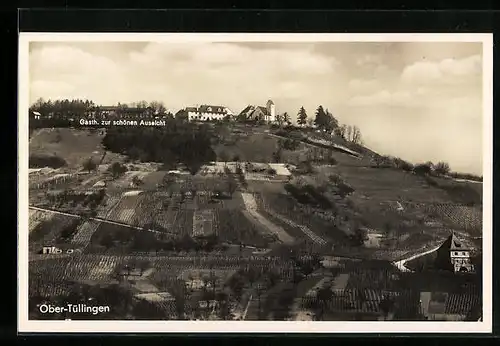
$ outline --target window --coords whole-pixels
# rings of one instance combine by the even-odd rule
[[[454,252],[454,255],[457,256],[458,254],[458,252]]]
[[[209,107],[206,109],[210,112],[213,110],[211,109],[213,108]]]

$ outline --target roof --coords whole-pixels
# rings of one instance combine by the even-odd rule
[[[428,308],[428,312],[431,314],[450,314],[467,315],[481,304],[481,298],[479,294],[463,293],[432,292],[430,295],[431,297]],[[422,292],[421,295],[426,293],[430,292]]]
[[[450,294],[446,302],[445,309],[446,314],[466,314],[481,304],[481,297],[477,294]]]
[[[249,113],[255,109],[255,106],[251,105],[249,105],[243,109],[240,113],[240,114],[244,114],[248,115],[248,113]]]
[[[268,112],[267,108],[262,106],[258,106],[257,109],[261,111],[265,116],[266,114],[267,116]]]
[[[265,115],[270,115],[267,108],[263,106],[248,105],[248,106],[243,109],[240,113],[240,115],[245,115],[247,119],[253,119],[257,117],[259,111],[262,115],[267,116]]]
[[[451,250],[449,251],[466,250],[471,250],[458,239],[454,233],[452,233],[442,245],[440,249],[444,249],[445,248]]]
[[[218,105],[202,105],[198,108],[199,112],[209,112],[213,113],[226,114],[227,112],[226,107]]]

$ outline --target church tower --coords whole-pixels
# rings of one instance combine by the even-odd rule
[[[268,116],[268,121],[273,122],[277,121],[276,120],[276,111],[274,102],[272,100],[268,100],[266,105]]]

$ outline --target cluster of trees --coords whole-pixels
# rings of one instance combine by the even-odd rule
[[[104,247],[108,251],[119,251],[147,252],[154,251],[158,252],[165,251],[204,251],[208,252],[213,251],[217,243],[216,237],[206,237],[200,241],[196,241],[187,235],[172,238],[172,234],[155,222],[151,222],[143,227],[147,229],[153,229],[161,232],[165,232],[165,236],[161,239],[151,232],[139,232],[135,231],[127,232],[120,232],[120,230],[110,230],[93,238],[93,244]]]
[[[109,166],[108,171],[114,179],[115,179],[123,175],[128,170],[126,166],[118,162],[115,162]]]
[[[435,163],[428,161],[424,163],[419,163],[414,165],[397,157],[385,156],[377,156],[373,158],[374,166],[378,168],[396,168],[411,172],[423,176],[447,176],[458,179],[463,179],[481,182],[482,180],[482,176],[478,176],[473,174],[452,172],[450,166],[447,162],[442,161]]]
[[[85,116],[86,112],[97,106],[94,102],[90,100],[75,99],[71,100],[67,99],[59,100],[45,100],[41,98],[31,105],[29,109],[31,113],[36,112],[40,113],[43,116],[50,116],[56,118],[79,117]]]
[[[302,204],[306,204],[323,209],[331,209],[333,206],[330,200],[320,191],[315,187],[308,184],[304,186],[297,186],[293,184],[288,183],[284,187],[286,191],[300,203]]]
[[[350,194],[350,193],[354,192],[354,188],[345,182],[339,175],[333,174],[329,176],[329,180],[332,184],[333,186],[332,187],[338,195],[339,195],[343,198]]]
[[[338,121],[328,109],[325,110],[321,104],[316,111],[314,120],[308,122],[308,116],[304,107],[301,107],[297,116],[297,124],[303,127],[307,125],[310,126],[314,124],[316,128],[325,132],[334,134],[336,136],[343,138],[344,140],[358,144],[361,144],[361,134],[360,129],[356,126],[341,124]]]
[[[30,115],[30,129],[46,127],[69,127],[75,125],[70,119],[86,118],[90,111],[99,111],[101,106],[96,104],[91,100],[75,99],[45,100],[41,98],[34,103],[29,107]],[[143,109],[145,114],[156,115],[160,115],[172,118],[173,116],[161,101],[154,101],[150,102],[144,101],[139,101],[129,104],[119,103],[115,105],[118,109],[118,113],[122,109],[132,108]]]
[[[175,120],[177,119],[168,119],[165,127],[157,128],[134,127],[130,128],[113,127],[109,129],[103,139],[103,144],[106,149],[115,152],[127,155],[132,159],[153,162],[158,162],[163,164],[165,169],[171,169],[176,167],[180,163],[184,163],[193,175],[197,173],[200,167],[204,164],[211,161],[215,161],[216,155],[211,146],[211,140],[213,135],[209,127],[203,124],[196,124]]]
[[[282,113],[284,114],[277,114],[276,117],[276,121],[280,127],[284,125],[291,125],[291,119],[290,115],[286,112]]]
[[[48,167],[56,169],[66,166],[67,162],[62,158],[56,155],[40,154],[31,154],[29,157],[29,168],[41,168]]]
[[[117,107],[125,109],[128,108],[135,108],[147,110],[151,111],[154,114],[163,115],[168,114],[166,115],[171,115],[173,114],[169,113],[163,102],[159,101],[153,101],[149,102],[142,100],[143,101],[133,102],[129,104],[117,103]]]
[[[74,206],[80,205],[84,207],[89,207],[92,209],[98,208],[96,207],[101,204],[105,196],[105,190],[101,189],[98,191],[91,193],[86,193],[79,191],[74,191],[70,189],[66,189],[58,193],[51,193],[47,194],[47,198],[49,202],[59,207],[63,205],[70,204]]]
[[[337,119],[333,117],[333,116],[328,110],[324,110],[323,106],[320,105],[317,109],[315,114],[314,125],[320,130],[330,133],[334,131],[335,129],[339,127],[339,124]]]
[[[362,137],[360,129],[356,126],[354,126],[342,124],[334,129],[334,134],[339,137],[349,142],[356,144],[362,145]]]
[[[45,100],[41,98],[34,103],[29,108],[30,112],[37,112],[44,116],[50,116],[54,118],[80,117],[84,117],[88,111],[99,109],[100,105],[97,105],[93,100],[71,99]],[[117,103],[115,106],[120,109],[134,108],[148,110],[155,114],[170,114],[162,101],[152,101],[150,102],[142,100],[140,101],[127,104],[123,103]]]

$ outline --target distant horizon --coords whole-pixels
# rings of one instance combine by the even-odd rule
[[[224,105],[236,114],[249,105],[265,105],[268,99],[274,100],[278,115],[287,112],[295,124],[297,111],[303,105],[310,119],[314,117],[315,111],[320,104],[342,123],[359,127],[366,146],[377,152],[399,157],[411,162],[448,162],[454,171],[483,175],[482,130],[482,42],[176,42],[30,42],[30,104],[39,99],[88,99],[98,104],[109,106],[119,102],[127,104],[140,101],[160,101],[173,113],[186,107],[204,104]]]

